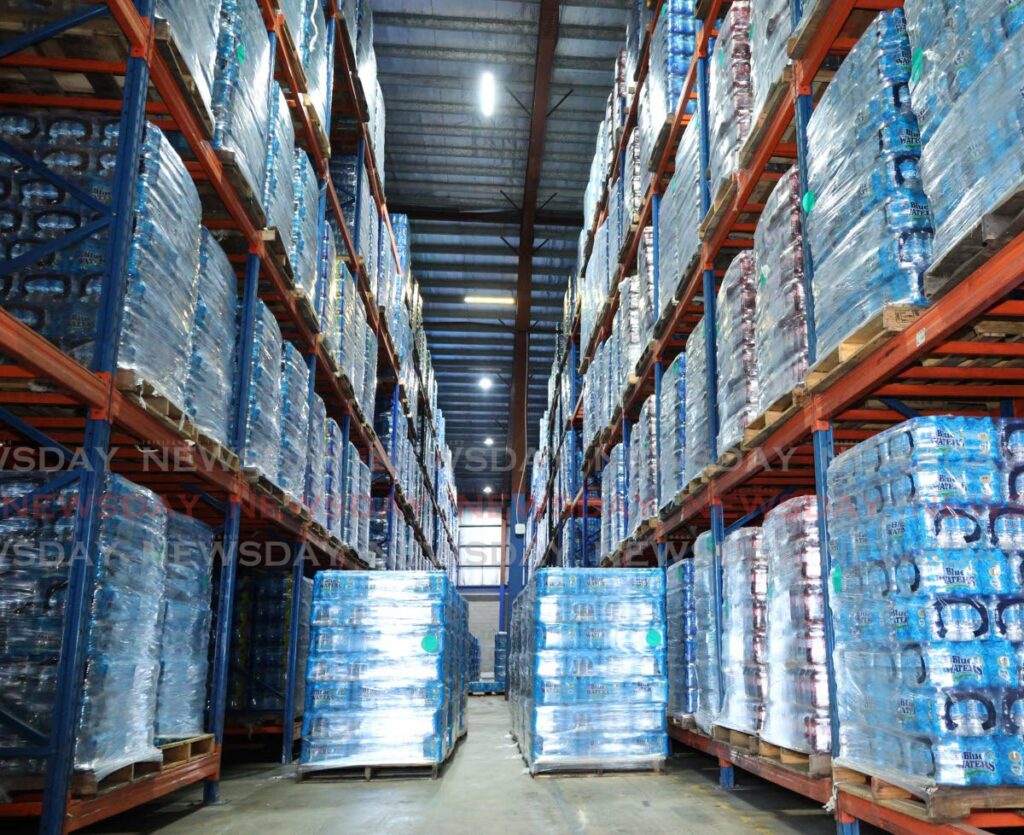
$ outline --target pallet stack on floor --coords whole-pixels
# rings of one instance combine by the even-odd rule
[[[1010,419],[1020,413],[1020,305],[1024,120],[1016,85],[1024,17],[1012,4],[899,3],[702,2],[691,9],[697,46],[665,137],[640,166],[644,185],[623,236],[607,231],[623,217],[616,188],[630,189],[632,135],[642,130],[647,71],[639,68],[627,93],[608,163],[594,165],[578,262],[567,296],[562,350],[551,371],[556,382],[582,372],[582,394],[568,406],[556,388],[542,432],[549,449],[534,477],[531,566],[556,565],[569,553],[574,516],[598,533],[597,565],[693,565],[692,609],[682,585],[671,583],[669,636],[673,738],[719,757],[723,786],[744,769],[824,802],[834,796],[837,821],[850,832],[860,819],[893,831],[915,831],[945,823],[995,829],[1019,822],[1014,713],[991,662],[1013,675],[1013,631],[987,578],[1003,572],[1019,496],[1004,492],[994,512],[987,484],[1003,483],[998,460],[981,479],[951,424],[931,436],[942,476],[913,464],[897,480],[886,460],[901,460],[902,450],[886,452],[856,481],[859,494],[881,477],[880,506],[907,509],[916,488],[940,491],[936,506],[852,539],[871,567],[857,593],[855,562],[839,567],[844,541],[830,518],[843,468],[833,457],[904,421],[915,438],[919,421],[943,415]],[[646,530],[635,500],[645,480],[629,467],[652,397],[657,406],[657,520]],[[649,55],[658,22],[679,10],[665,2],[632,10],[630,54]],[[736,540],[752,528],[768,551],[781,541],[785,558],[733,575]],[[926,517],[938,528],[945,568],[884,551],[898,527],[904,550],[928,546]],[[868,628],[873,654],[841,673],[841,634]],[[569,497],[551,488],[564,478],[555,470],[581,427],[582,470],[568,473]],[[885,614],[854,604],[843,621],[841,600],[870,588],[883,595]],[[636,351],[621,318],[640,298],[640,320],[652,323]],[[659,266],[652,296],[633,292],[650,259]],[[1015,461],[1015,445],[990,429],[995,459]],[[905,601],[898,598],[908,563],[925,570]],[[854,518],[861,527],[879,511],[858,507]],[[767,583],[750,610],[751,581]],[[905,619],[924,632],[904,641]],[[1005,629],[989,635],[981,626],[1001,619]],[[893,681],[906,660],[914,675]],[[921,643],[916,662],[904,650]],[[969,680],[982,696],[964,695]]]

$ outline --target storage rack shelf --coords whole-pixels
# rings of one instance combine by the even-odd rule
[[[191,784],[205,780],[205,800],[216,801],[223,739],[232,611],[238,548],[243,539],[275,539],[293,543],[292,576],[323,568],[366,568],[361,556],[313,523],[307,506],[287,499],[240,470],[236,451],[205,445],[188,423],[139,393],[121,389],[117,373],[118,310],[122,302],[131,229],[114,226],[103,278],[99,349],[92,368],[83,366],[6,311],[0,309],[0,348],[8,364],[0,367],[0,438],[13,447],[58,449],[82,466],[60,472],[41,491],[78,482],[81,496],[75,527],[75,546],[90,554],[95,546],[95,509],[105,471],[121,474],[160,495],[168,505],[223,529],[225,559],[220,564],[208,730],[216,737],[212,752],[86,798],[70,793],[75,734],[84,663],[84,634],[95,571],[77,560],[70,572],[53,726],[46,745],[27,748],[20,754],[47,759],[45,787],[0,804],[0,817],[39,817],[43,832],[72,831]],[[65,17],[43,23],[23,19],[0,46],[0,67],[34,74],[83,74],[106,96],[41,92],[0,93],[0,105],[10,107],[56,107],[121,113],[120,139],[110,215],[130,217],[144,120],[181,134],[190,152],[184,163],[204,196],[204,223],[211,229],[234,231],[243,243],[235,257],[243,312],[242,334],[250,333],[257,297],[269,306],[281,328],[307,358],[315,390],[376,475],[391,486],[390,515],[402,511],[429,560],[436,565],[437,542],[428,542],[411,504],[402,491],[390,456],[346,385],[335,373],[319,330],[318,303],[295,292],[289,274],[267,247],[261,209],[211,144],[211,119],[177,64],[173,36],[153,24],[153,0],[109,0],[83,4]],[[319,228],[333,215],[371,327],[378,336],[381,377],[400,378],[398,360],[364,265],[360,263],[328,170],[330,126],[318,123],[292,37],[274,1],[257,0],[270,38],[275,77],[286,92],[299,145],[307,151],[324,193]],[[337,49],[336,76],[354,85],[355,63],[336,1],[325,3],[329,56]],[[290,756],[294,735],[294,705],[289,694],[282,717],[282,747]],[[386,221],[396,265],[399,257],[375,166],[374,199]],[[101,60],[75,52],[84,39],[94,38],[114,58]],[[297,641],[288,646],[288,695],[297,674]],[[432,502],[450,546],[455,547],[450,528],[435,497]],[[249,375],[243,369],[236,384],[236,402],[243,402]],[[365,142],[364,107],[349,132]],[[20,510],[13,501],[0,509],[5,516]],[[432,484],[436,482],[441,456],[435,455]],[[241,436],[236,413],[234,438]]]
[[[1017,235],[923,309],[888,309],[846,340],[837,356],[811,358],[812,372],[801,395],[711,466],[676,496],[660,496],[661,516],[620,547],[604,565],[624,566],[662,564],[684,554],[698,533],[710,529],[717,544],[731,531],[754,522],[779,502],[793,495],[817,495],[820,509],[828,502],[827,467],[835,453],[912,416],[935,414],[1021,416],[1024,387],[1021,336],[1024,317],[1024,235]],[[763,185],[779,177],[774,171],[803,160],[807,125],[817,95],[830,78],[831,63],[848,53],[877,11],[903,6],[901,0],[832,0],[802,19],[789,43],[792,73],[782,78],[740,155],[740,170],[719,195],[705,195],[700,255],[680,278],[669,313],[655,325],[652,339],[638,362],[614,416],[584,460],[584,479],[599,472],[611,449],[624,440],[646,397],[660,394],[661,371],[682,349],[702,314],[714,317],[714,296],[732,252],[749,245],[761,210]],[[912,803],[874,797],[865,787],[836,780],[836,828],[845,835],[857,832],[860,820],[893,832],[964,832],[1020,826],[1017,810],[976,810],[955,822],[933,823],[914,814]],[[669,134],[651,165],[655,175],[638,223],[630,226],[617,279],[633,270],[640,231],[649,223],[657,229],[659,195],[664,190],[687,118],[684,105],[695,96],[706,98],[708,57],[715,24],[731,4],[722,0],[703,0],[697,4],[698,45]],[[671,727],[673,739],[719,758],[721,784],[731,786],[734,766],[824,803],[832,796],[831,779],[794,779],[792,770],[687,729]],[[556,556],[565,513],[549,518],[552,478],[535,502],[537,525],[547,524],[551,543],[541,553],[531,546],[528,563],[533,570]],[[600,342],[609,335],[617,301],[614,290],[598,312],[594,333],[579,355],[581,370],[586,371]],[[607,184],[589,238],[606,210]],[[829,679],[833,681],[832,636],[828,636]],[[823,549],[823,576],[829,576],[829,554]],[[708,391],[717,388],[713,369],[709,368]],[[801,3],[795,0],[794,19],[801,20]],[[578,335],[580,316],[574,313],[572,329]],[[662,4],[654,3],[655,21]]]

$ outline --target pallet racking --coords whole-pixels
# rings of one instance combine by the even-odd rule
[[[69,108],[120,113],[120,134],[111,203],[87,232],[108,229],[94,362],[87,368],[5,311],[0,309],[0,348],[7,362],[0,367],[0,438],[11,446],[60,450],[73,466],[59,471],[34,494],[0,508],[4,518],[18,512],[30,498],[77,482],[80,496],[74,519],[74,552],[95,555],[100,493],[105,472],[119,473],[159,494],[173,509],[191,513],[223,531],[223,557],[218,566],[208,728],[213,746],[137,779],[84,798],[72,792],[73,757],[85,662],[85,637],[95,577],[95,559],[71,561],[51,733],[40,733],[0,708],[0,721],[24,734],[27,745],[3,751],[3,756],[46,759],[44,785],[0,805],[0,817],[38,817],[43,833],[69,832],[203,780],[205,802],[217,801],[225,717],[232,611],[239,546],[245,539],[282,541],[290,544],[292,577],[323,568],[365,568],[360,556],[311,521],[308,473],[305,506],[287,500],[239,471],[238,454],[246,422],[241,407],[233,417],[230,449],[212,449],[163,401],[119,388],[117,359],[131,226],[116,219],[131,216],[144,123],[149,118],[162,128],[179,132],[190,150],[185,163],[204,197],[204,222],[211,228],[235,231],[244,244],[237,258],[241,307],[240,344],[251,344],[258,298],[270,306],[284,333],[305,355],[310,371],[309,400],[318,393],[342,428],[346,450],[350,439],[373,470],[374,491],[388,495],[389,532],[401,511],[434,566],[443,540],[454,554],[453,526],[431,490],[433,510],[442,518],[429,542],[396,478],[393,458],[334,369],[320,333],[321,302],[298,294],[263,228],[262,210],[234,173],[231,159],[211,147],[211,119],[182,65],[173,37],[155,18],[153,0],[107,0],[84,4],[56,20],[7,20],[0,50],[0,69],[22,76],[16,92],[0,92],[0,106]],[[328,113],[351,114],[354,121],[333,134],[314,112],[293,38],[274,0],[256,0],[266,24],[275,76],[287,93],[298,144],[308,152],[320,183],[319,230],[332,217],[372,328],[378,337],[381,384],[393,399],[392,421],[406,396],[394,347],[327,170],[332,142],[351,140],[363,149],[374,173],[373,199],[399,261],[373,153],[368,147],[354,59],[337,0],[325,1],[329,72]],[[280,723],[283,755],[290,762],[296,720],[291,686],[298,674],[296,640],[288,646],[286,703]],[[81,239],[73,233],[0,265],[5,276]],[[243,350],[235,383],[235,403],[245,403],[251,382],[250,353]],[[423,476],[437,485],[444,463],[436,445],[428,467],[420,460]],[[61,188],[69,184],[42,164],[30,164],[40,176]],[[174,467],[151,466],[153,450],[172,459]],[[298,600],[292,607],[291,635],[298,635]],[[418,378],[412,396],[429,403]],[[87,78],[89,90],[59,81]],[[0,142],[0,151],[13,155],[15,150]]]
[[[997,235],[985,233],[986,218],[942,267],[944,277],[954,273],[958,282],[925,279],[932,304],[916,309],[889,308],[854,333],[831,356],[814,357],[813,264],[804,251],[811,369],[805,384],[760,418],[740,448],[729,451],[676,496],[658,496],[662,515],[605,562],[615,566],[664,564],[683,553],[699,532],[712,531],[717,570],[721,572],[719,547],[726,534],[755,521],[792,494],[818,496],[821,542],[827,543],[827,470],[837,447],[846,448],[906,418],[930,414],[1020,416],[1024,385],[1021,286],[1024,282],[1024,234],[1020,234],[1019,195],[995,211]],[[792,69],[778,80],[740,155],[740,169],[718,195],[712,195],[703,176],[701,245],[698,262],[680,277],[671,312],[655,325],[653,337],[636,366],[615,416],[584,460],[583,482],[601,469],[612,446],[629,443],[631,425],[648,395],[660,396],[662,369],[684,348],[702,314],[714,322],[716,289],[734,250],[750,245],[766,192],[786,167],[796,163],[806,185],[807,127],[817,94],[830,78],[827,62],[847,54],[877,12],[902,6],[901,0],[822,0],[804,17],[802,0],[792,0],[794,32],[788,46]],[[929,820],[912,798],[887,795],[837,772],[837,778],[794,778],[791,769],[690,729],[670,727],[672,738],[719,758],[721,786],[732,787],[737,767],[824,803],[834,796],[838,832],[853,835],[862,820],[892,832],[960,832],[1019,826],[1019,810],[986,808],[980,791],[977,805],[949,823]],[[618,280],[632,272],[643,227],[652,225],[656,252],[659,238],[659,204],[687,118],[686,105],[695,98],[701,117],[701,167],[706,173],[708,156],[708,60],[716,23],[731,4],[728,0],[698,0],[698,46],[673,120],[650,165],[654,175],[637,222],[630,224]],[[579,313],[574,316],[567,349],[585,370],[610,330],[617,302],[614,291],[601,307],[590,343],[579,347]],[[571,505],[551,519],[547,495],[535,502],[537,525],[549,525],[550,544],[542,551],[532,544],[526,560],[532,569],[548,563],[558,554],[558,536]],[[591,225],[586,255],[603,215],[616,172],[624,167],[623,154],[640,94],[639,83],[622,130],[618,157]],[[706,328],[710,448],[718,448],[714,327]],[[835,700],[831,622],[827,616],[828,673],[832,704]],[[822,547],[822,576],[829,576],[830,556]],[[833,716],[832,751],[838,751],[838,729]],[[655,266],[655,311],[660,280]],[[653,3],[655,21],[664,3]],[[645,35],[644,55],[654,26]]]

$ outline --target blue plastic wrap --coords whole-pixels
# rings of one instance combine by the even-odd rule
[[[327,469],[328,465],[327,450],[327,415],[325,403],[319,395],[314,394],[309,419],[309,439],[306,449],[306,469],[309,480],[308,504],[313,514],[314,521],[327,529],[328,525]]]
[[[748,0],[740,0],[729,7],[716,40],[709,73],[710,192],[714,201],[723,186],[738,170],[740,152],[752,127],[753,91],[751,77],[751,40],[750,36],[751,4]]]
[[[281,447],[281,368],[283,348],[280,329],[273,315],[262,301],[257,301],[256,314],[254,322],[254,339],[250,349],[252,366],[252,381],[246,411],[245,437],[241,456],[244,469],[252,470],[273,481],[277,481],[279,470],[279,455]]]
[[[201,208],[198,194],[185,165],[158,128],[147,123],[142,148],[142,164],[136,190],[135,211],[135,229],[129,254],[128,277],[118,361],[118,367],[131,369],[174,403],[183,405],[191,351],[191,338],[194,325],[198,272]]]
[[[770,743],[804,753],[828,753],[831,746],[831,731],[824,602],[822,586],[817,497],[813,495],[786,500],[764,516],[762,532],[762,549],[767,561],[767,693],[761,737]]]
[[[694,561],[687,559],[666,568],[666,651],[669,692],[667,708],[668,715],[677,719],[694,714],[697,706],[697,675],[696,664],[699,628],[696,615],[694,587]]]
[[[726,272],[717,296],[716,342],[719,434],[716,458],[742,442],[745,429],[755,415],[758,398],[757,348],[755,338],[755,300],[757,289],[754,251],[745,249],[737,255]]]
[[[680,284],[693,268],[700,249],[699,228],[701,220],[699,139],[700,135],[700,116],[696,113],[683,133],[675,159],[675,171],[660,202],[659,215],[659,249],[658,253],[659,275],[659,308],[656,317],[663,315],[675,301],[675,295]]]
[[[669,117],[676,113],[688,71],[696,50],[696,35],[698,24],[695,15],[695,0],[667,0],[663,5],[651,39],[649,64],[647,80],[650,90],[647,100],[650,108],[650,120],[659,131]],[[645,163],[656,163],[650,156],[650,148],[644,158]],[[687,110],[694,111],[693,103],[689,103]]]
[[[86,603],[89,611],[85,676],[75,755],[75,769],[92,771],[99,779],[130,762],[161,760],[161,752],[153,746],[160,645],[159,617],[163,605],[166,511],[156,495],[118,476],[108,475],[100,499],[97,547],[96,585]],[[47,734],[51,726],[66,588],[78,490],[73,486],[39,496],[25,511],[0,522],[5,555],[0,559],[5,580],[0,595],[0,628],[5,636],[0,649],[0,695],[20,719]],[[49,474],[1,472],[0,489],[5,502],[44,486]],[[12,774],[39,772],[45,766],[42,760],[0,760],[0,772]],[[4,729],[0,735],[4,746],[24,747],[24,737]]]
[[[295,198],[294,174],[296,162],[296,152],[294,130],[291,114],[285,95],[279,84],[275,80],[271,86],[268,137],[265,162],[266,172],[262,192],[262,203],[266,218],[266,227],[277,229],[285,249],[290,258],[294,246],[293,237],[293,221]],[[292,260],[293,270],[297,266]]]
[[[928,3],[912,0],[905,5],[912,52],[910,84],[913,108],[919,119],[923,143],[920,174],[934,215],[936,260],[946,254],[981,218],[1024,184],[1024,111],[1019,90],[1024,61],[1024,12],[1018,3],[1001,0],[985,0],[968,4],[937,0]]]
[[[750,38],[753,45],[750,55],[750,66],[752,93],[751,114],[751,124],[756,124],[768,99],[777,83],[785,81],[784,72],[789,63],[788,44],[793,31],[792,0],[756,0],[750,4]]]
[[[341,365],[340,297],[341,289],[341,265],[337,250],[337,240],[333,227],[329,224],[325,224],[320,245],[319,258],[319,279],[321,291],[320,328],[323,337],[325,348],[340,371]]]
[[[932,230],[931,214],[921,184],[919,159],[921,148],[918,126],[910,105],[911,56],[902,9],[880,13],[842,64],[814,112],[808,127],[808,191],[803,200],[807,211],[805,231],[813,258],[817,357],[826,356],[845,337],[891,302],[923,303],[919,279],[931,260]]]
[[[686,440],[682,481],[685,485],[699,476],[707,465],[712,463],[712,454],[708,420],[707,357],[705,330],[707,326],[706,318],[702,317],[687,340],[685,355],[687,378],[685,394],[685,436]]]
[[[795,166],[781,178],[771,194],[755,230],[755,254],[756,270],[755,331],[757,386],[754,415],[762,415],[781,398],[805,381],[809,362],[806,300],[805,296],[802,222],[801,218],[799,174]]]
[[[441,763],[450,755],[460,731],[468,625],[466,608],[444,572],[378,572],[324,571],[315,576],[310,655],[306,672],[306,712],[304,716],[300,772],[373,765],[427,765]]]
[[[292,248],[290,256],[295,278],[296,289],[312,301],[316,296],[317,271],[319,262],[318,216],[319,196],[319,187],[316,174],[305,151],[297,150],[292,174],[294,200],[292,208]]]
[[[154,9],[156,17],[166,21],[178,49],[178,53],[187,67],[197,92],[208,111],[212,113],[212,103],[220,17],[221,0],[210,0],[198,5],[192,0],[155,0]]]
[[[630,535],[635,534],[641,524],[657,518],[658,512],[659,466],[657,432],[657,398],[649,397],[641,406],[637,421],[633,424],[629,447],[628,514],[628,528]]]
[[[507,679],[508,669],[508,633],[503,631],[495,632],[494,639],[494,679],[504,685]]]
[[[155,720],[156,739],[176,739],[192,737],[204,733],[204,714],[206,706],[206,679],[209,666],[208,649],[211,619],[211,581],[214,563],[214,537],[212,529],[202,521],[182,514],[168,511],[166,529],[167,548],[159,659],[160,665]]]
[[[325,481],[327,520],[325,526],[330,534],[340,541],[342,537],[344,521],[344,505],[342,499],[342,485],[344,473],[343,459],[344,455],[344,447],[341,428],[333,418],[328,418],[327,423],[326,469]]]
[[[628,534],[627,528],[628,496],[627,486],[628,472],[628,461],[622,445],[618,444],[611,451],[601,475],[601,557],[612,554]]]
[[[763,725],[767,685],[766,647],[768,560],[763,548],[760,528],[742,528],[726,536],[722,546],[722,653],[721,676],[723,697],[721,713],[715,723],[750,734],[760,734]]]
[[[226,447],[229,445],[234,402],[234,384],[236,365],[237,319],[237,278],[228,258],[213,235],[204,227],[201,234],[195,326],[192,334],[190,367],[186,385],[185,406],[199,431]]]
[[[716,618],[716,589],[717,585],[712,534],[706,531],[698,536],[694,545],[693,569],[694,607],[697,623],[697,640],[695,650],[695,668],[697,679],[697,700],[695,712],[695,722],[701,730],[710,735],[719,715],[721,694],[719,643]]]
[[[531,773],[562,770],[647,769],[660,767],[668,752],[665,716],[668,693],[665,647],[665,578],[662,569],[544,569],[532,575],[525,589],[513,603],[509,690],[513,731]]]
[[[659,460],[660,502],[663,507],[671,502],[685,485],[683,476],[685,467],[686,443],[686,354],[681,354],[670,363],[663,373],[661,387],[661,402],[659,412],[659,424],[660,456]]]
[[[280,403],[280,436],[276,484],[288,495],[302,502],[305,495],[305,479],[310,420],[309,405],[309,369],[303,356],[289,341],[284,341],[282,349]]]
[[[258,4],[249,0],[221,0],[221,9],[213,99],[214,131],[213,146],[233,152],[235,161],[253,193],[262,194],[266,165],[268,141],[271,72],[271,60],[268,35]]]
[[[829,467],[829,542],[832,555],[831,594],[840,731],[836,761],[920,793],[938,786],[1024,785],[1024,737],[1021,733],[1021,677],[1024,672],[1024,632],[1021,628],[1021,553],[1024,510],[1017,502],[1021,456],[1020,421],[941,416],[917,418],[891,428],[839,455]]]
[[[371,413],[375,399],[377,387],[378,347],[378,339],[372,328],[366,326],[365,331],[365,341],[362,385],[359,403],[365,414]]]

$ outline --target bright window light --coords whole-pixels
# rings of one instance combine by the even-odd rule
[[[487,485],[483,489],[484,494],[491,494],[493,491],[491,486]]]
[[[486,376],[482,376],[479,381],[479,385],[482,390],[487,391],[491,389],[493,385],[493,382],[491,378]]]
[[[482,113],[485,117],[489,117],[493,115],[495,109],[496,95],[496,83],[494,73],[487,71],[482,74],[480,81],[480,104]]]
[[[477,295],[467,295],[464,300],[466,304],[511,306],[515,305],[515,297],[511,296]]]
[[[488,447],[489,447],[493,446],[494,442],[493,438],[487,436],[484,440],[484,445]]]

